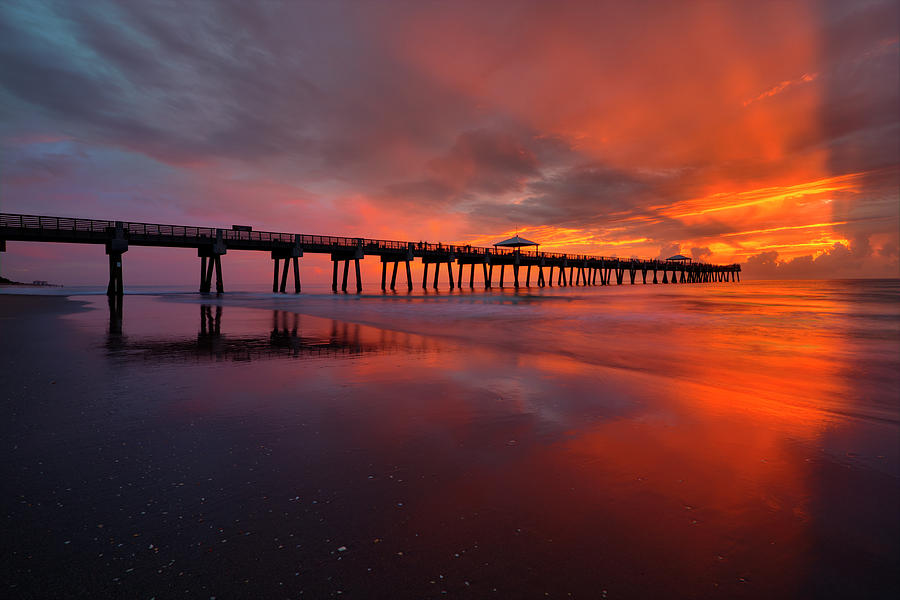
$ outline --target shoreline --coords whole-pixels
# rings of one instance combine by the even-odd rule
[[[64,295],[18,294],[8,294],[0,293],[0,320],[17,319],[26,316],[31,316],[43,314],[62,315],[89,311],[88,302],[74,299]]]

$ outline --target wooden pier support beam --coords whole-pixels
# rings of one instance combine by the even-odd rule
[[[531,267],[530,263],[527,267],[526,274],[526,287],[530,287],[530,281]]]
[[[213,259],[215,264],[216,284],[216,293],[221,295],[224,291],[224,287],[222,275],[221,255],[216,255]]]
[[[393,261],[390,289],[395,292],[396,286],[396,278],[398,269],[399,261]]]
[[[355,267],[356,283],[357,293],[361,293],[362,289],[361,277],[360,266],[359,258],[354,259],[355,263]]]
[[[124,224],[116,221],[115,226],[107,229],[109,236],[105,246],[106,253],[109,257],[109,281],[107,291],[107,296],[122,296],[124,292],[123,269],[123,255],[128,249],[128,242],[125,236]]]
[[[458,267],[457,286],[460,290],[463,286],[462,280],[463,276],[463,264],[459,262]]]
[[[410,262],[411,261],[407,260],[403,262],[405,262],[406,273],[406,277],[408,286],[408,291],[412,291],[413,287],[413,282],[412,282]]]
[[[486,263],[482,263],[483,271],[483,280],[484,288],[487,289],[491,287],[491,281],[490,276],[488,270],[488,266]]]
[[[543,269],[543,265],[539,265],[538,278],[537,283],[539,287],[544,287],[545,285],[545,281]]]
[[[273,293],[278,293],[278,280],[280,269],[280,258],[274,258],[273,261],[274,265],[273,284],[272,288]],[[205,268],[206,259],[205,257],[201,257],[201,269]]]
[[[437,290],[438,288],[439,278],[439,274],[441,265],[439,262],[435,263],[435,268],[433,282],[433,289]]]
[[[341,288],[343,292],[347,292],[347,287],[349,267],[350,260],[345,258],[344,264]]]
[[[550,264],[549,271],[549,277],[547,281],[549,286],[552,287],[553,283],[553,270],[554,266]]]
[[[447,267],[448,279],[450,289],[453,290],[454,288],[454,282],[452,266],[452,260],[448,259],[446,263]]]
[[[276,247],[271,252],[271,257],[274,263],[273,278],[273,292],[286,293],[287,283],[289,271],[293,268],[294,274],[294,294],[300,293],[299,258],[304,254],[299,242],[299,238],[295,236],[295,243],[293,247]],[[279,273],[281,278],[279,286]],[[283,268],[281,266],[283,260]]]
[[[201,292],[206,293],[211,293],[211,285],[214,269],[214,261],[211,256],[208,262],[205,279],[201,287]],[[277,281],[277,274],[276,279]]]
[[[474,289],[474,264],[473,262],[470,266],[469,283],[469,285],[470,289]]]
[[[423,274],[422,288],[425,290],[427,289],[428,270],[429,266],[428,268],[429,262],[428,264],[427,262],[423,264],[424,269]]]
[[[285,294],[287,282],[290,264],[286,258],[284,261],[282,279],[281,277],[280,292]]]
[[[514,281],[514,286],[517,290],[519,287],[519,266],[521,265],[515,264],[513,265]]]
[[[504,280],[505,264],[501,264],[500,267],[500,274],[499,287],[503,288],[504,286]]]
[[[386,291],[386,287],[387,263],[382,261],[381,287],[381,291]]]
[[[335,294],[337,292],[338,270],[338,261],[332,258],[333,264],[333,274],[332,289]]]
[[[123,261],[121,252],[109,252],[109,281],[107,291],[107,296],[121,296],[124,294],[123,271]]]

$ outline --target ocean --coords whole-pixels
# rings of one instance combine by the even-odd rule
[[[6,597],[235,598],[894,598],[900,583],[900,280],[761,282],[339,294],[314,287],[297,296],[250,290],[207,296],[184,290],[146,288],[110,305],[99,288],[0,291],[4,583]]]

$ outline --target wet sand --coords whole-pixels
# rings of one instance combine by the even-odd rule
[[[8,593],[15,597],[132,597],[589,598],[798,598],[891,597],[898,589],[898,433],[897,384],[895,283],[883,289],[833,286],[661,295],[567,293],[395,299],[312,297],[298,300],[234,295],[225,299],[125,297],[123,315],[111,315],[103,297],[77,299],[0,296],[0,359],[4,365],[4,532]]]
[[[39,314],[44,314],[49,316],[67,314],[80,310],[84,310],[85,302],[81,302],[61,296],[49,296],[18,294],[3,294],[0,288],[0,319],[5,319],[4,328],[14,326],[16,321],[24,317]]]

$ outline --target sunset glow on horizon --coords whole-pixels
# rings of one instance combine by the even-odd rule
[[[144,2],[106,3],[10,2],[0,7],[0,211],[217,226],[246,222],[261,230],[484,245],[518,233],[540,243],[542,250],[652,259],[682,253],[709,263],[741,263],[748,278],[897,277],[900,217],[898,4],[887,0],[870,2],[710,3],[414,3],[290,3],[281,7],[224,3],[192,4],[176,15]],[[12,245],[4,256],[3,275],[64,280],[87,255]],[[47,265],[46,252],[57,252],[63,264]],[[167,266],[146,264],[139,268],[158,273]]]

